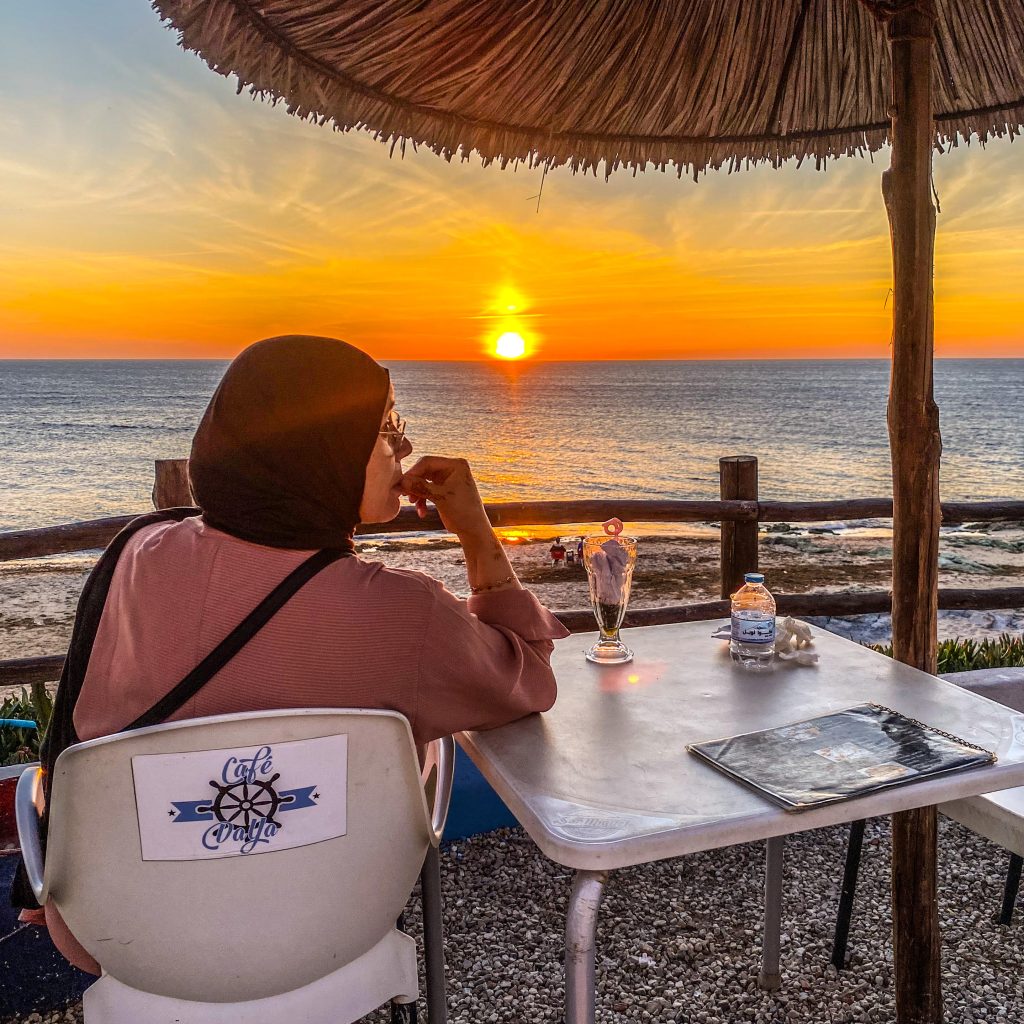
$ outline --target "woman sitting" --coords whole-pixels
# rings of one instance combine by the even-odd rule
[[[412,453],[387,372],[363,352],[337,340],[310,337],[280,337],[253,344],[232,362],[205,412],[191,447],[190,479],[199,510],[135,529],[116,561],[90,651],[72,651],[81,667],[77,685],[66,670],[59,699],[73,708],[73,736],[82,741],[122,731],[153,706],[195,667],[284,578],[318,549],[340,549],[341,556],[309,580],[170,720],[255,710],[310,707],[355,707],[393,709],[408,717],[417,745],[462,730],[491,728],[552,706],[557,690],[549,662],[554,640],[567,634],[563,626],[519,583],[488,520],[468,465],[464,460],[425,456],[405,472],[401,461]],[[471,598],[463,602],[422,572],[390,568],[354,555],[353,535],[357,524],[385,522],[396,517],[405,494],[424,516],[428,500],[463,546]],[[55,942],[71,963],[98,974],[99,969],[49,905],[45,916]],[[77,619],[87,617],[88,583]]]

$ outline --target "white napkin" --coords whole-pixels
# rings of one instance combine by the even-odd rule
[[[813,644],[813,635],[809,625],[792,617],[787,617],[777,629],[775,645],[775,653],[780,660],[787,661],[795,660],[799,665],[814,665],[819,659],[819,655],[807,649]]]
[[[600,551],[593,553],[590,560],[590,569],[594,576],[598,602],[613,604],[621,600],[625,573],[629,560],[628,554],[615,538],[610,538],[602,543]]]

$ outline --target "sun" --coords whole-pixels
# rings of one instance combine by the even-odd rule
[[[522,336],[514,332],[506,332],[495,341],[495,355],[502,359],[513,360],[521,358],[525,355],[526,345]]]

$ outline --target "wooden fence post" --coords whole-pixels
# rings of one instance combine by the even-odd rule
[[[188,477],[188,459],[164,459],[155,461],[155,480],[152,496],[154,508],[160,509],[191,506],[193,502]]]
[[[743,582],[744,573],[758,570],[758,522],[732,522],[722,519],[721,527],[721,597],[726,600]],[[720,480],[720,496],[722,500],[744,500],[758,502],[758,462],[755,456],[731,456],[719,458]]]

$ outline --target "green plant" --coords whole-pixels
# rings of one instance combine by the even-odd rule
[[[39,759],[39,746],[52,714],[54,700],[43,683],[33,684],[30,690],[22,689],[20,695],[5,699],[0,705],[0,719],[22,719],[35,721],[38,728],[32,729],[9,726],[0,726],[0,767],[31,762]]]
[[[982,639],[958,638],[941,641],[938,645],[938,670],[940,674],[992,668],[1024,667],[1024,634],[1017,636],[1005,633],[994,639]],[[870,645],[873,649],[892,657],[892,645]]]
[[[53,696],[45,684],[40,682],[32,684],[29,691],[29,698],[38,727],[40,741],[49,726],[53,711],[54,703]]]

